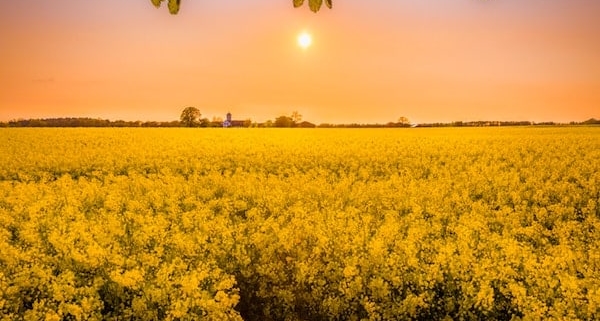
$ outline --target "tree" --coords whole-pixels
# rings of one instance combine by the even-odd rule
[[[319,11],[324,1],[327,7],[331,9],[332,7],[332,0],[308,0],[308,5],[310,10],[316,13],[318,11]],[[169,12],[172,14],[177,14],[179,10],[180,6],[181,0],[167,0]],[[295,8],[299,7],[303,5],[305,1],[303,0],[292,0]],[[153,5],[158,8],[164,0],[151,0]]]
[[[300,115],[297,111],[293,111],[291,117],[292,121],[297,124],[298,123],[302,120],[302,115]]]
[[[276,118],[274,123],[274,127],[293,127],[294,123],[293,119],[291,117],[287,116],[281,116]]]
[[[398,123],[402,126],[409,126],[410,124],[410,122],[408,118],[403,116],[398,119]]]
[[[210,127],[211,123],[208,118],[201,118],[199,121],[199,126],[202,127]]]
[[[187,127],[193,127],[197,125],[201,115],[200,111],[197,108],[193,107],[186,107],[183,111],[180,117],[180,120],[183,125]]]

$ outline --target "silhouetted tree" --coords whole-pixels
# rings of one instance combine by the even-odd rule
[[[201,115],[200,111],[197,108],[193,107],[186,107],[183,111],[180,117],[180,120],[183,125],[187,127],[192,127],[197,126],[199,120]]]
[[[319,11],[322,6],[323,1],[327,7],[331,9],[332,7],[332,0],[308,0],[308,5],[311,11],[315,12]],[[180,8],[181,0],[167,0],[169,12],[172,14],[177,14]],[[302,6],[305,1],[303,0],[293,0],[293,6],[296,8]],[[152,4],[156,7],[160,7],[161,3],[166,0],[151,0]]]
[[[295,125],[296,124],[300,123],[302,119],[302,115],[300,115],[297,111],[293,111],[291,117],[291,118]]]
[[[408,118],[403,116],[402,116],[398,119],[398,123],[402,126],[406,126],[410,125],[410,122]]]
[[[276,118],[274,123],[274,127],[293,127],[294,123],[293,119],[291,117],[287,116],[281,116]]]

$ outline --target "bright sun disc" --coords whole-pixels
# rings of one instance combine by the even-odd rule
[[[305,32],[302,32],[298,37],[298,45],[303,48],[307,48],[311,45],[312,41],[312,39],[311,35]]]

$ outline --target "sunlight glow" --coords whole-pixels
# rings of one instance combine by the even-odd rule
[[[312,38],[310,34],[306,32],[302,32],[298,37],[298,45],[303,48],[305,49],[309,47],[312,43]]]

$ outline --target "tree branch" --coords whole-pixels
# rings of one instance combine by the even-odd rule
[[[315,13],[319,11],[324,1],[327,7],[331,9],[332,7],[332,0],[308,0],[309,9]],[[168,0],[168,9],[171,14],[176,14],[179,12],[181,0]],[[293,5],[296,9],[304,4],[304,0],[293,0]],[[159,8],[164,0],[150,0],[155,7]]]

